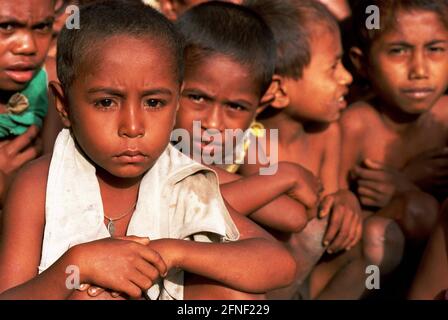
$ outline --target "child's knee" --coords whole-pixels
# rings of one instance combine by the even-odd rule
[[[405,206],[404,207],[404,213],[397,221],[402,228],[406,238],[413,240],[423,240],[427,238],[432,231],[438,219],[439,205],[436,199],[429,194],[419,191],[412,191],[414,192],[409,192],[404,195]]]
[[[363,251],[368,264],[376,265],[380,267],[383,274],[387,274],[396,268],[400,262],[403,254],[405,239],[403,233],[398,225],[391,219],[380,217],[371,217],[366,222],[364,226],[363,239]]]

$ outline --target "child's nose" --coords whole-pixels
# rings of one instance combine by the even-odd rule
[[[37,47],[33,33],[29,31],[26,30],[18,32],[12,51],[12,52],[17,55],[32,55],[36,53],[37,51]]]
[[[415,51],[411,58],[410,67],[409,77],[411,80],[428,78],[427,77],[428,73],[427,74],[427,69],[426,60],[423,52],[419,52]]]
[[[224,127],[223,110],[223,108],[217,103],[210,107],[209,111],[201,121],[202,121],[202,127],[205,129],[215,129],[220,131],[224,131]]]
[[[341,84],[345,85],[347,86],[351,84],[353,80],[353,77],[351,73],[342,65],[341,77],[340,78]]]
[[[120,123],[118,133],[120,137],[135,138],[143,137],[145,134],[145,127],[143,121],[143,117],[139,111],[139,107],[128,107],[123,108],[120,112]]]

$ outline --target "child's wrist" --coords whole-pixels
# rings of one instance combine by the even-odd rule
[[[291,190],[291,189],[295,188],[298,182],[296,178],[296,169],[297,169],[293,164],[284,162],[280,162],[278,165],[278,172],[279,178],[280,178],[284,185],[284,189],[287,191]]]
[[[83,257],[83,252],[82,245],[75,245],[68,250],[64,256],[64,264],[65,268],[72,267],[76,267],[79,272],[79,279],[80,283],[89,283],[91,279],[88,275],[87,264],[82,263],[86,261],[86,257]]]

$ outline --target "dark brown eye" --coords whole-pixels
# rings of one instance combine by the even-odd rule
[[[203,96],[194,94],[189,94],[188,96],[190,100],[191,100],[197,103],[202,103],[206,100],[205,99]]]
[[[5,22],[7,23],[0,23],[0,32],[8,33],[12,33],[15,29],[15,25],[11,23]]]
[[[101,108],[109,108],[113,105],[113,101],[110,99],[102,99],[95,102],[95,106]]]
[[[158,99],[147,99],[145,105],[151,108],[160,108],[167,104],[163,101]]]

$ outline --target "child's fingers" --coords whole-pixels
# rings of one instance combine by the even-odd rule
[[[135,265],[136,269],[147,277],[154,281],[160,278],[161,276],[159,272],[153,265],[149,264],[145,261],[142,260],[135,263]]]
[[[134,241],[135,242],[146,246],[147,245],[150,243],[150,239],[147,237],[140,237],[132,235],[133,236],[129,236],[115,237],[115,239],[126,240],[130,241]]]
[[[363,168],[359,166],[355,166],[354,170],[353,168],[353,173],[354,173],[356,177],[358,177],[369,180],[378,181],[385,181],[387,178],[385,172],[381,170],[376,170]]]
[[[38,127],[36,126],[31,126],[25,133],[15,138],[6,146],[8,153],[13,155],[18,153],[23,149],[32,143],[32,141],[37,135],[39,131]]]
[[[351,243],[347,246],[347,250],[349,250],[355,246],[361,239],[362,235],[362,223],[361,223],[357,226],[356,231],[356,233],[354,238]]]
[[[386,166],[383,163],[366,158],[364,161],[365,166],[370,169],[377,170],[384,170]]]
[[[362,205],[367,206],[378,206],[378,200],[370,198],[371,197],[365,196],[360,196],[360,201]]]
[[[370,186],[360,185],[359,187],[358,185],[357,191],[359,196],[363,196],[368,197],[375,200],[379,200],[380,196],[380,191],[376,189],[379,189],[379,187],[374,185]]]
[[[142,292],[147,290],[152,287],[153,283],[153,280],[148,277],[140,272],[136,270],[131,275],[130,273],[129,280],[133,283],[140,288],[141,291],[139,296],[136,297],[138,298],[141,296]]]
[[[24,151],[19,154],[15,157],[15,164],[19,167],[20,167],[26,163],[38,157],[42,150],[42,146],[40,144],[31,146]]]
[[[323,244],[324,246],[328,246],[333,240],[340,229],[342,222],[342,216],[337,214],[333,214],[336,212],[332,212],[334,213],[330,216],[328,224],[328,227],[323,239]]]
[[[82,283],[77,290],[82,292],[87,290],[90,286],[90,284],[86,283]]]
[[[330,213],[331,209],[333,206],[335,198],[332,196],[328,196],[326,197],[325,197],[319,206],[319,212],[318,214],[319,218],[323,218],[325,217]]]
[[[336,252],[340,250],[345,248],[344,243],[346,243],[347,239],[349,238],[350,232],[351,221],[350,216],[346,216],[350,213],[346,212],[342,212],[340,208],[337,209],[339,210],[338,214],[342,216],[342,222],[340,226],[339,232],[337,234],[335,238],[331,243],[327,250],[327,252],[331,253]]]
[[[148,247],[145,247],[141,252],[141,256],[148,262],[156,268],[159,272],[159,273],[162,277],[166,276],[167,272],[168,272],[168,268],[165,262],[162,258],[159,253],[153,250]]]
[[[354,215],[351,221],[349,232],[349,235],[346,240],[342,245],[343,248],[348,249],[354,241],[356,239],[358,226],[360,225],[359,221],[360,221],[359,217],[356,215]]]
[[[106,290],[100,287],[94,286],[90,286],[87,290],[88,295],[92,297],[95,297],[99,295]]]
[[[116,291],[122,292],[131,298],[139,299],[142,295],[142,289],[131,281],[125,281],[125,282],[121,284],[121,288],[116,288]]]

